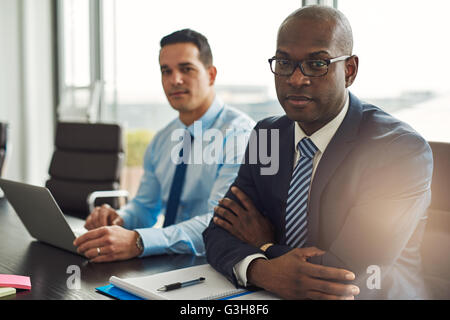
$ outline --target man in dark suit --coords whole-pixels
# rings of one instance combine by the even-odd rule
[[[286,112],[286,116],[269,118],[259,122],[256,126],[237,178],[215,211],[215,217],[203,234],[208,262],[237,285],[246,286],[255,285],[289,299],[352,299],[356,296],[363,299],[419,299],[427,297],[421,271],[419,248],[426,221],[426,210],[430,201],[430,188],[432,172],[432,153],[426,141],[408,125],[392,117],[375,106],[363,103],[346,89],[354,82],[358,68],[358,57],[352,54],[353,39],[350,25],[342,13],[329,7],[313,6],[302,8],[292,13],[281,25],[278,33],[276,54],[270,61],[279,102]],[[260,148],[267,147],[270,154],[279,154],[279,169],[275,174],[265,175],[261,169],[268,166],[260,160],[255,164],[248,160],[255,157],[253,143]],[[275,130],[277,135],[264,135]],[[271,141],[271,137],[279,137],[278,141]]]

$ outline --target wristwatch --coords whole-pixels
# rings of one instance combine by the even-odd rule
[[[136,231],[134,232],[136,232],[138,236],[136,240],[136,247],[137,247],[139,251],[139,255],[141,255],[144,250],[143,241],[140,234]]]
[[[263,245],[260,247],[260,251],[261,249],[263,252],[267,252],[265,251],[270,247],[274,245],[273,243],[267,243]]]

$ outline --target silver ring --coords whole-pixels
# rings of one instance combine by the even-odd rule
[[[101,254],[100,249],[101,248],[97,247],[97,252],[99,257]]]

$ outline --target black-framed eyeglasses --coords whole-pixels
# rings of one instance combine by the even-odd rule
[[[270,59],[268,59],[270,66],[271,71],[276,75],[281,76],[291,76],[294,72],[298,66],[303,74],[304,75],[310,77],[319,77],[323,76],[327,74],[329,65],[332,63],[340,61],[346,60],[351,57],[347,55],[329,59],[305,60],[295,61],[273,57]]]

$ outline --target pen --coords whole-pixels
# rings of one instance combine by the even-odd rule
[[[159,291],[168,291],[184,287],[201,283],[206,279],[204,277],[200,277],[200,278],[184,282],[178,282],[166,285],[156,290]]]

